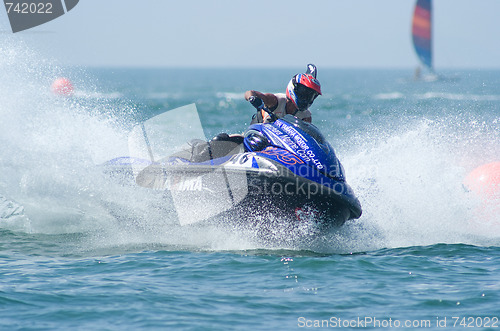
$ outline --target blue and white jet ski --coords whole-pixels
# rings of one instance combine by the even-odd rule
[[[293,226],[312,219],[321,227],[339,227],[348,220],[360,218],[362,212],[360,203],[346,181],[343,168],[332,147],[316,127],[291,115],[286,116],[271,123],[250,125],[243,135],[233,135],[221,134],[211,140],[196,139],[191,141],[181,149],[160,159],[154,158],[152,150],[156,148],[149,140],[143,124],[134,136],[147,138],[144,149],[151,157],[151,161],[146,162],[137,157],[129,159],[142,166],[134,171],[135,183],[141,187],[162,191],[171,198],[181,225],[216,222],[233,223],[245,226],[278,218]]]

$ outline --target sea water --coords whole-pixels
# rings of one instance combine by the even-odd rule
[[[99,166],[105,161],[127,153],[127,137],[133,124],[160,112],[195,103],[207,138],[222,132],[243,132],[255,110],[242,98],[246,89],[281,93],[292,75],[304,69],[189,69],[63,68],[21,46],[0,48],[0,292],[0,329],[5,330],[146,330],[151,329],[212,330],[278,330],[322,328],[454,328],[499,329],[500,310],[500,215],[487,213],[487,207],[462,185],[465,177],[474,167],[500,159],[500,70],[442,71],[448,79],[432,82],[412,81],[412,70],[355,70],[318,68],[323,93],[312,106],[313,120],[335,149],[345,169],[347,179],[363,206],[363,215],[338,230],[317,234],[304,230],[300,237],[289,240],[287,231],[277,232],[271,242],[235,228],[184,228],[177,225],[172,212],[158,194],[111,182]],[[51,94],[50,83],[59,76],[71,78],[76,90],[71,98]]]

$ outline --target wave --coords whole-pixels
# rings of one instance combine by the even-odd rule
[[[464,94],[453,93],[437,92],[425,92],[427,93],[414,95],[418,99],[445,99],[449,100],[468,101],[500,101],[500,95],[486,95]]]
[[[384,93],[378,94],[374,96],[374,99],[381,100],[391,100],[404,99],[405,97],[406,96],[402,93],[398,92],[393,92],[389,93]]]
[[[243,93],[225,92],[217,92],[216,95],[217,98],[225,99],[227,101],[231,101],[236,100],[236,101],[240,100],[244,100],[244,95]]]
[[[403,93],[399,92],[389,92],[387,93],[380,93],[373,96],[373,99],[378,100],[396,100],[408,98],[413,98],[417,100],[423,100],[440,99],[456,101],[500,101],[500,95],[488,95],[466,94],[457,93],[437,92],[427,92],[420,94],[407,95]]]

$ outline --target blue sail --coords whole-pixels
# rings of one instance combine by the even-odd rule
[[[431,0],[418,0],[415,7],[412,23],[412,30],[413,44],[417,55],[422,63],[432,71],[433,70],[432,59],[432,4]]]

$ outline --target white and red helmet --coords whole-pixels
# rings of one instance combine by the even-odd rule
[[[288,99],[290,99],[300,111],[307,110],[311,106],[317,96],[322,94],[321,91],[321,86],[319,82],[316,78],[316,66],[309,64],[308,67],[307,73],[295,75],[290,81],[287,87],[286,94]]]

